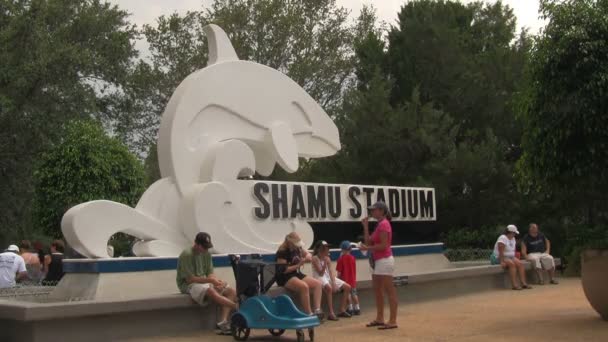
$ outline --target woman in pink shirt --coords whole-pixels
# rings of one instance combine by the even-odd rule
[[[376,319],[366,325],[369,327],[377,327],[381,330],[397,328],[397,317],[398,301],[396,289],[393,282],[394,264],[394,260],[391,247],[392,239],[392,228],[390,222],[390,214],[387,205],[383,202],[379,201],[370,207],[371,216],[378,221],[377,227],[371,235],[369,233],[369,223],[367,217],[362,220],[364,231],[365,244],[361,245],[360,249],[364,251],[367,250],[371,252],[370,259],[370,263],[372,267],[372,281],[375,297],[377,312]],[[385,323],[384,316],[384,295],[385,291],[389,300],[390,314],[389,321]]]

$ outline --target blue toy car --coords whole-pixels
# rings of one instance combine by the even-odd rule
[[[232,315],[231,320],[232,334],[235,340],[244,341],[248,339],[251,329],[266,329],[274,336],[280,336],[287,330],[296,329],[297,342],[303,342],[305,338],[304,330],[308,330],[310,341],[314,341],[314,328],[320,325],[319,317],[308,315],[298,309],[288,295],[282,295],[272,298],[265,294],[275,282],[275,275],[278,266],[274,263],[263,262],[260,255],[250,255],[244,256],[230,255],[231,264],[234,270],[240,306],[238,311]]]

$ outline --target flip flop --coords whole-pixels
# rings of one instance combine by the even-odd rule
[[[337,321],[339,320],[335,315],[331,314],[327,316],[327,320],[330,321]]]
[[[522,290],[522,287],[512,287],[512,291],[513,290],[519,291]]]
[[[384,325],[380,327],[378,327],[378,330],[383,330],[396,329],[399,327],[396,325],[385,325],[387,324]]]
[[[381,323],[374,320],[374,321],[371,322],[366,325],[366,327],[380,327],[386,325],[383,323]]]

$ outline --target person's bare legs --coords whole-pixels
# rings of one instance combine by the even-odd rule
[[[319,281],[313,278],[306,276],[303,280],[308,286],[310,290],[312,293],[312,301],[314,306],[314,310],[320,310],[321,308],[322,294],[322,283]]]
[[[236,310],[237,307],[236,302],[236,293],[234,289],[230,288],[225,288],[223,295],[213,288],[209,288],[206,293],[207,298],[216,304],[221,306],[221,313],[220,322],[227,321],[229,315],[232,310]]]
[[[555,281],[555,267],[550,268],[548,271],[547,271],[549,275],[550,279],[550,281]]]
[[[333,289],[331,285],[327,284],[323,286],[323,291],[325,294],[328,307],[328,313],[329,317],[335,318],[335,315],[333,307]]]
[[[522,286],[527,287],[528,285],[526,279],[526,272],[524,264],[523,265],[519,259],[513,259],[513,263],[514,263],[517,269]]]
[[[301,280],[296,277],[292,277],[285,285],[285,288],[293,292],[298,294],[300,298],[300,302],[304,312],[308,314],[312,314],[313,313],[311,309],[310,300],[310,293],[308,284],[302,280]]]
[[[347,311],[348,302],[350,301],[351,293],[351,286],[346,283],[344,283],[342,287],[342,291],[343,291],[341,304],[340,309],[340,313],[343,313]]]
[[[375,322],[380,323],[384,323],[384,294],[383,296],[384,289],[383,287],[382,276],[372,275],[372,283],[375,296],[376,305],[377,313],[376,317]]]
[[[506,259],[508,260],[504,260],[505,264],[505,268],[507,268],[509,273],[509,277],[512,285],[512,288],[519,288],[519,286],[517,280],[517,270],[515,265],[513,261]]]
[[[539,284],[543,285],[544,283],[543,271],[542,268],[538,268],[534,267],[535,271],[536,272],[539,283]]]
[[[397,326],[397,320],[398,301],[396,288],[395,288],[392,276],[381,276],[383,279],[383,285],[388,297],[390,312],[389,321],[385,324],[388,326]]]

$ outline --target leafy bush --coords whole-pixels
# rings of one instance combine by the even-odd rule
[[[597,226],[592,228],[584,227],[577,227],[569,237],[568,242],[565,248],[567,258],[566,256],[567,273],[570,275],[580,275],[581,267],[581,252],[587,249],[608,249],[608,226]]]
[[[73,206],[87,201],[104,199],[118,202],[133,206],[144,191],[144,173],[142,164],[122,143],[106,134],[100,125],[90,121],[74,121],[65,126],[61,141],[42,156],[41,162],[34,173],[35,182],[34,223],[52,237],[61,237],[60,221],[65,212]]]
[[[502,229],[498,227],[486,228],[478,230],[467,228],[460,228],[452,229],[441,234],[441,240],[447,248],[452,249],[492,249],[497,238]]]

